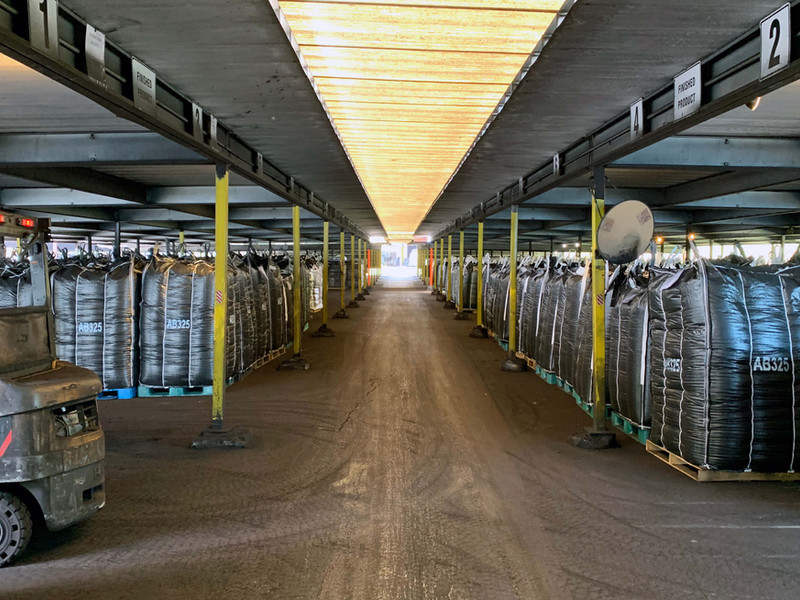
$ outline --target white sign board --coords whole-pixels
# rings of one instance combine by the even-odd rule
[[[134,105],[142,111],[154,116],[157,114],[156,95],[156,77],[155,72],[145,66],[133,57],[132,62],[133,94],[134,98]]]
[[[675,120],[688,116],[696,112],[700,109],[702,100],[701,95],[702,86],[701,73],[701,63],[699,62],[674,77],[674,116]]]
[[[105,34],[87,24],[86,29],[85,47],[87,74],[94,80],[104,86],[106,85],[105,61],[105,47],[106,41]]]
[[[560,154],[555,154],[553,157],[553,172],[556,176],[561,175],[561,159]]]
[[[765,78],[787,67],[790,61],[791,45],[790,12],[790,5],[786,4],[768,17],[761,21],[761,79]]]
[[[194,102],[192,105],[192,133],[195,140],[202,142],[204,141],[203,122],[203,112],[201,107]]]
[[[630,136],[631,140],[641,138],[644,132],[643,121],[643,99],[640,98],[630,106]]]
[[[59,51],[58,31],[57,27],[58,21],[58,5],[56,0],[28,0],[29,31],[30,46],[38,51],[53,57],[58,57]]]

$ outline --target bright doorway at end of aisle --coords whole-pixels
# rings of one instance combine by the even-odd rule
[[[381,249],[382,261],[382,276],[389,279],[413,279],[416,275],[417,245],[401,244],[384,244]]]

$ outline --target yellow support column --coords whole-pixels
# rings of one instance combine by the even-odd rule
[[[323,221],[323,279],[322,300],[323,304],[322,313],[322,325],[312,335],[312,337],[334,337],[334,332],[327,326],[328,317],[329,274],[329,221]]]
[[[332,317],[335,319],[349,318],[346,312],[345,307],[346,274],[345,247],[345,233],[343,229],[340,233],[340,242],[339,246],[340,252],[340,310]]]
[[[301,357],[301,342],[304,325],[302,321],[302,278],[300,236],[300,206],[293,206],[293,326],[293,356],[283,361],[279,366],[279,370],[308,370],[311,365]]]
[[[616,446],[615,435],[606,425],[606,390],[605,355],[605,287],[606,263],[598,254],[597,234],[604,214],[605,180],[605,167],[595,167],[593,175],[593,190],[591,202],[592,224],[592,245],[591,249],[592,263],[591,277],[592,291],[593,345],[593,427],[586,428],[585,433],[575,434],[571,437],[572,444],[585,449],[604,449]]]
[[[351,266],[350,273],[351,295],[351,300],[347,308],[357,308],[360,306],[356,300],[355,284],[356,268],[355,236],[351,234]]]
[[[478,247],[477,251],[478,257],[478,262],[476,275],[477,279],[476,318],[476,326],[470,334],[471,337],[480,338],[488,338],[488,331],[483,325],[482,319],[483,317],[483,257],[484,251],[483,247],[484,235],[484,224],[481,220],[478,224]]]
[[[592,199],[592,254],[593,266],[591,276],[592,281],[593,309],[593,342],[594,416],[593,425],[595,431],[606,431],[605,337],[605,261],[598,255],[597,234],[604,214],[605,177],[603,168],[596,168],[594,174],[594,187]]]
[[[365,297],[363,293],[363,269],[362,246],[363,241],[359,237],[357,246],[358,250],[358,271],[357,275],[358,283],[357,282],[358,295],[356,296],[356,300],[361,301],[365,300]]]
[[[464,254],[464,232],[462,229],[459,234],[459,289],[458,287],[459,294],[458,312],[463,311],[463,276]]]
[[[223,428],[224,416],[224,402],[226,383],[226,335],[228,292],[227,268],[228,264],[228,219],[229,197],[229,174],[226,166],[216,166],[215,227],[215,286],[213,371],[212,406],[212,424],[218,424],[219,428]]]
[[[438,293],[438,273],[437,264],[438,258],[437,253],[438,245],[436,240],[433,241],[432,256],[432,294],[435,295]]]
[[[191,443],[194,448],[227,447],[246,447],[251,437],[250,431],[240,428],[226,428],[224,421],[224,404],[227,379],[226,366],[226,335],[228,288],[227,266],[228,262],[229,173],[226,165],[217,165],[215,172],[215,264],[214,287],[214,338],[212,376],[212,418],[210,427]]]
[[[452,278],[452,235],[448,235],[447,244],[446,280],[445,300],[444,309],[451,309],[456,307],[452,300],[452,291],[453,285]]]
[[[510,265],[509,282],[509,296],[508,329],[509,333],[508,346],[508,359],[501,364],[502,371],[516,372],[525,371],[526,362],[516,357],[517,313],[517,261],[518,229],[518,206],[514,205],[511,209],[509,267]]]

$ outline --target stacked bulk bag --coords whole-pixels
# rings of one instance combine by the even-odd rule
[[[450,299],[456,306],[460,306],[460,299],[463,291],[459,288],[460,276],[460,271],[459,262],[457,257],[453,257],[451,263],[448,273],[449,281],[452,282],[450,290]]]
[[[141,352],[140,383],[145,386],[158,387],[189,386],[209,386],[213,381],[214,265],[206,260],[187,261],[155,255],[143,270],[142,283],[140,348]],[[232,345],[228,343],[227,363],[229,370],[236,361]],[[226,334],[230,336],[236,330],[229,320]]]
[[[614,411],[638,426],[646,428],[651,424],[650,405],[650,325],[648,299],[648,286],[650,275],[657,276],[656,271],[624,273],[620,268],[613,278],[606,300],[606,373],[610,404]]]
[[[578,362],[579,332],[580,315],[584,303],[587,297],[586,290],[591,289],[590,280],[590,269],[574,265],[564,277],[563,298],[563,308],[558,330],[558,337],[554,346],[554,352],[556,357],[555,371],[558,377],[574,387],[579,377],[577,370],[586,367]],[[590,403],[590,397],[584,400]]]
[[[3,265],[2,272],[0,272],[0,308],[17,308],[31,306],[33,303],[33,296],[29,268],[27,263],[13,265],[7,264]]]
[[[347,273],[346,275],[347,268],[345,264],[345,273],[342,272],[342,265],[339,258],[334,257],[334,258],[329,259],[328,270],[328,283],[329,289],[340,289],[343,287],[347,287]]]
[[[800,347],[800,269],[796,267],[755,267],[701,261],[651,284],[648,292],[651,317],[651,349],[652,441],[698,466],[713,469],[777,472],[793,470],[798,463],[798,388],[796,348]]]
[[[463,308],[469,310],[475,310],[477,307],[477,274],[478,264],[476,258],[469,256],[465,258],[463,270],[463,284],[461,292],[463,296]]]
[[[60,359],[94,371],[100,378],[105,390],[131,388],[138,384],[139,362],[138,318],[141,268],[131,259],[104,265],[85,266],[75,263],[66,263],[51,275],[52,307],[54,318],[54,339],[56,356]]]

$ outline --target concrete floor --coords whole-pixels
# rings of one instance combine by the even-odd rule
[[[100,412],[107,432],[107,507],[91,520],[60,534],[40,537],[19,565],[0,571],[0,599],[160,598],[167,599],[277,598],[363,599],[650,598],[797,598],[800,594],[800,485],[794,484],[698,484],[646,454],[643,447],[623,436],[620,449],[593,453],[571,447],[567,436],[588,424],[588,417],[562,392],[530,373],[505,375],[498,368],[503,354],[494,342],[467,338],[472,322],[459,322],[416,283],[384,279],[348,321],[332,321],[337,338],[308,340],[309,372],[277,372],[271,364],[229,390],[228,421],[251,426],[256,437],[250,450],[189,450],[190,440],[208,423],[209,397],[103,401]]]

